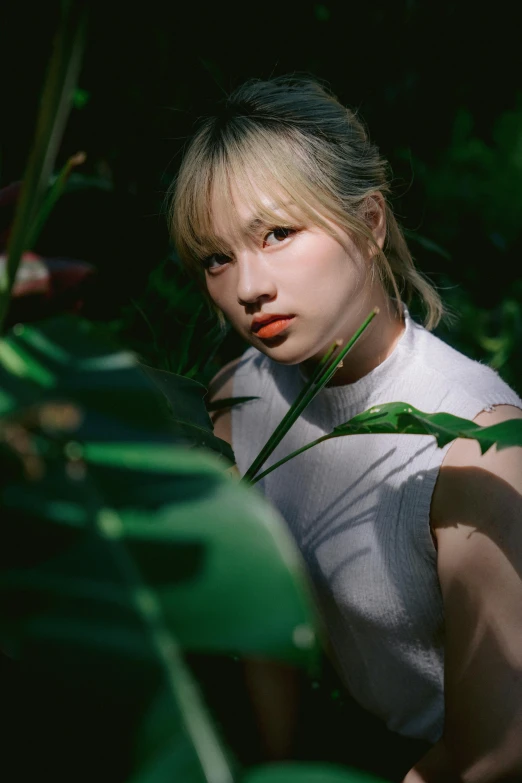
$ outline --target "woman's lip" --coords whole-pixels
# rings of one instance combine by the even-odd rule
[[[265,324],[255,331],[256,336],[266,339],[272,338],[278,335],[285,330],[294,318],[294,316],[290,316],[285,318],[275,319]]]

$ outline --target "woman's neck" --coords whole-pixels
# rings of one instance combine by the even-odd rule
[[[396,301],[391,299],[379,286],[373,293],[368,309],[369,313],[374,306],[379,307],[379,312],[343,360],[343,366],[339,368],[327,386],[340,386],[354,383],[366,375],[383,362],[393,351],[404,331],[405,325],[404,318],[397,305]],[[308,360],[301,365],[307,378],[313,373],[316,362],[312,360]],[[347,342],[348,338],[343,340],[343,345]],[[367,313],[365,312],[361,322]]]

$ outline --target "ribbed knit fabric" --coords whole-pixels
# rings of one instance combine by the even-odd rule
[[[384,720],[391,731],[436,743],[442,734],[444,715],[443,687],[444,613],[436,566],[436,553],[429,527],[430,504],[440,465],[451,444],[440,450],[432,436],[379,434],[347,436],[324,442],[289,461],[256,484],[284,517],[303,555],[313,580],[340,671],[349,691],[362,706]],[[522,408],[522,401],[491,368],[464,356],[414,322],[405,308],[406,328],[390,357],[354,384],[324,388],[300,417],[267,462],[265,468],[371,406],[386,402],[405,401],[426,412],[444,411],[470,419],[494,404],[511,404]],[[279,365],[251,346],[243,355],[234,376],[233,396],[259,395],[260,399],[232,408],[232,444],[240,474],[244,473],[306,383],[298,366]]]

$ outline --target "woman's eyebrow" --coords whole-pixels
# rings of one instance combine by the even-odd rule
[[[254,235],[263,229],[273,224],[272,219],[265,219],[258,217],[247,220],[238,227],[243,236],[250,236]],[[208,236],[209,244],[213,246],[217,243],[219,245],[224,247],[230,244],[225,237],[222,237],[212,232],[213,233]],[[271,203],[266,205],[269,210],[283,213],[284,204],[279,204]],[[283,219],[283,214],[280,215]]]
[[[255,233],[259,230],[267,225],[267,221],[260,218],[254,218],[245,224],[243,230],[247,233]]]
[[[262,218],[254,218],[249,221],[243,226],[243,230],[247,233],[254,233],[262,228],[266,227],[272,223],[271,219],[267,220]],[[283,213],[283,209],[286,204],[278,204],[272,203],[267,205],[267,208],[275,212],[281,213],[281,217],[284,217]]]

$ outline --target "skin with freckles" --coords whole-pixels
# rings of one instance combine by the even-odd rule
[[[258,226],[253,233],[246,228],[257,218],[232,189],[235,208],[245,228],[244,232],[232,234],[228,218],[229,208],[224,199],[215,196],[212,201],[213,231],[230,250],[227,254],[215,254],[205,260],[207,286],[210,296],[238,332],[259,350],[278,362],[291,365],[300,363],[308,374],[336,339],[348,340],[375,306],[380,307],[380,312],[344,361],[344,365],[334,376],[335,384],[351,383],[369,372],[389,355],[403,331],[404,326],[377,278],[370,275],[371,251],[363,253],[347,233],[330,223],[337,235],[337,240],[320,226],[298,225],[281,211],[281,226]],[[291,315],[295,317],[281,335],[264,340],[250,329],[254,317],[271,313]],[[378,193],[373,199],[372,228],[376,243],[382,248],[386,230],[382,198]]]

